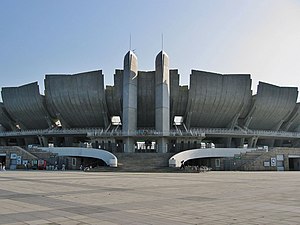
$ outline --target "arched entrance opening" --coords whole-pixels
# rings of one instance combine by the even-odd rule
[[[185,166],[199,167],[204,166],[210,168],[212,168],[212,170],[220,170],[221,164],[221,160],[222,162],[223,158],[215,157],[206,157],[202,158],[196,158],[190,159],[185,161]]]

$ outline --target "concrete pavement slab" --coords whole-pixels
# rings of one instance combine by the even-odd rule
[[[300,218],[300,195],[299,191],[300,177],[298,172],[221,172],[195,173],[121,173],[101,172],[97,173],[49,171],[7,171],[0,173],[0,224],[46,224],[50,225],[85,224],[105,224],[109,225],[124,224],[248,224],[299,224]]]

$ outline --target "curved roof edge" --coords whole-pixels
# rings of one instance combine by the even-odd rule
[[[250,129],[265,130],[278,130],[282,126],[283,122],[287,120],[293,111],[296,105],[298,93],[298,87],[282,87],[260,81],[258,85],[257,94],[253,98],[253,103],[249,112],[245,119],[244,126]]]
[[[236,154],[238,154],[253,150],[255,150],[256,149],[252,149],[246,148],[248,149],[242,148],[208,148],[204,149],[196,149],[184,151],[176,154],[172,156],[169,160],[169,164],[170,166],[175,159],[175,167],[180,167],[181,163],[182,160],[186,161],[191,159],[202,158],[217,158],[232,157]]]
[[[3,101],[4,106],[7,112],[12,119],[20,124],[23,129],[46,129],[51,125],[51,121],[50,116],[46,108],[45,103],[45,96],[41,95],[40,92],[38,82],[33,82],[21,86],[15,87],[3,87],[1,93]]]
[[[84,157],[88,157],[100,159],[104,161],[105,163],[111,167],[117,167],[117,157],[111,153],[107,151],[99,149],[90,148],[86,148],[66,147],[42,147],[39,149],[46,151],[58,154],[60,156],[69,156]]]

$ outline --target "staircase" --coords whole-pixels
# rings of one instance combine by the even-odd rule
[[[48,161],[46,162],[50,162],[52,158],[53,159],[54,159],[58,156],[56,155],[58,154],[46,151],[36,148],[28,148],[27,152],[28,152],[33,155],[37,157],[38,159],[42,159]],[[53,163],[52,161],[51,163]]]
[[[20,147],[16,146],[0,146],[0,153],[3,153],[10,154],[14,153],[20,156],[23,156],[21,157],[25,160],[29,160],[36,159],[38,158],[33,154]]]
[[[234,156],[235,169],[238,170],[244,171],[245,170],[249,170],[246,168],[250,167],[248,165],[253,163],[255,161],[262,155],[267,152],[264,150],[255,150],[248,152],[239,154]]]
[[[95,168],[91,171],[109,171],[130,172],[165,172],[174,171],[174,168],[170,168],[169,165],[169,158],[173,155],[175,154],[172,153],[114,153],[116,156],[118,160],[118,168],[102,167]]]

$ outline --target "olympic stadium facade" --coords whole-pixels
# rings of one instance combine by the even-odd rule
[[[138,71],[138,59],[131,50],[124,56],[124,68],[115,70],[114,79],[114,85],[104,85],[104,76],[100,70],[74,74],[56,74],[46,75],[44,81],[45,90],[42,96],[39,91],[39,84],[35,82],[17,87],[3,87],[1,92],[3,101],[0,105],[0,138],[2,146],[20,146],[37,145],[43,147],[51,146],[66,147],[89,145],[112,152],[121,152],[125,153],[142,152],[174,153],[189,149],[198,149],[204,146],[210,146],[218,148],[234,148],[238,147],[251,148],[259,146],[281,146],[295,147],[299,146],[300,134],[300,109],[297,100],[299,90],[295,87],[281,87],[262,82],[258,84],[257,94],[253,95],[251,88],[251,76],[247,74],[220,74],[196,70],[191,70],[190,85],[180,85],[178,69],[170,69],[168,55],[163,51],[158,54],[155,60],[155,71]]]

